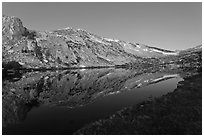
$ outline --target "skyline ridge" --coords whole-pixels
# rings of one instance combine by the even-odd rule
[[[139,3],[135,2],[127,3],[82,3],[46,3],[42,2],[30,3],[8,3],[4,2],[2,7],[2,13],[4,14],[18,17],[23,20],[25,26],[30,29],[39,30],[53,30],[66,27],[81,28],[88,31],[103,37],[118,39],[134,43],[136,42],[171,50],[175,49],[180,50],[189,48],[194,45],[198,45],[202,43],[202,4],[198,2],[192,2],[190,3],[182,2],[162,3],[164,2],[154,3],[150,2],[146,3]]]

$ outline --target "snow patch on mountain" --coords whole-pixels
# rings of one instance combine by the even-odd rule
[[[116,39],[104,38],[107,42],[108,41],[118,42],[120,41]]]
[[[141,48],[139,45],[135,45],[139,48]]]
[[[96,41],[96,42],[104,44],[109,44],[105,42],[101,40],[104,40],[102,39],[97,38],[93,36],[91,38],[92,41]]]
[[[85,68],[87,66],[81,65],[80,66],[81,68]]]
[[[152,51],[162,53],[164,55],[178,55],[180,53],[176,52],[166,52],[159,50],[155,49],[151,49]]]

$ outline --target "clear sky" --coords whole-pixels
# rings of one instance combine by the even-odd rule
[[[4,3],[2,5],[2,13],[6,15],[19,17],[23,22],[24,26],[29,29],[40,30],[52,30],[69,27],[77,28],[81,28],[103,37],[119,39],[130,42],[136,42],[166,49],[174,50],[179,49],[184,49],[196,46],[202,44],[202,3],[158,3],[140,3],[136,2],[130,3],[60,3]]]

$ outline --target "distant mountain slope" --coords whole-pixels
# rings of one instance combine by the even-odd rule
[[[179,52],[166,50],[148,46],[141,44],[135,43],[135,44],[119,40],[117,40],[101,37],[81,29],[66,28],[52,31],[53,32],[39,31],[29,30],[23,26],[21,20],[15,17],[11,17],[3,15],[2,20],[2,42],[3,64],[7,64],[9,62],[16,62],[26,68],[37,68],[44,67],[48,68],[55,67],[53,68],[72,67],[81,67],[104,66],[108,66],[121,65],[126,64],[130,62],[143,62],[147,58],[157,58],[169,56],[174,56],[179,54]]]

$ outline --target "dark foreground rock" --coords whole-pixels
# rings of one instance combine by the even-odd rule
[[[147,135],[154,134],[154,135],[158,134],[169,135],[177,134],[194,135],[192,134],[198,135],[202,135],[202,73],[194,76],[184,78],[184,81],[179,82],[177,89],[173,92],[151,101],[144,102],[135,106],[124,109],[105,119],[97,121],[84,127],[76,132],[75,134],[132,134]]]

